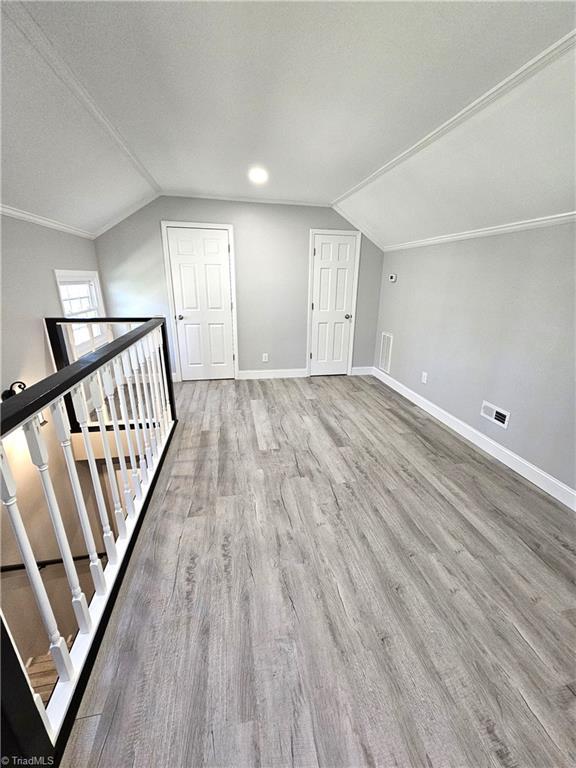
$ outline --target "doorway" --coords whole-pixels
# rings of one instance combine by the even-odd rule
[[[199,224],[175,222],[161,222],[173,321],[172,325],[175,350],[176,376],[184,381],[190,380],[235,378],[237,365],[236,312],[234,268],[233,233],[231,225]]]
[[[308,355],[308,371],[310,375],[327,375],[350,374],[352,366],[357,290],[360,256],[361,233],[356,231],[310,230],[309,292]]]

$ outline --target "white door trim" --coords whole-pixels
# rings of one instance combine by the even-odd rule
[[[182,381],[181,364],[175,317],[175,305],[171,263],[168,242],[168,227],[199,229],[214,229],[227,231],[230,248],[230,278],[232,309],[232,334],[234,374],[235,380],[239,377],[237,308],[236,289],[235,249],[233,225],[224,224],[189,222],[161,220],[161,229],[165,271],[168,293],[170,315],[168,319],[168,325],[170,329],[174,351],[174,357],[176,365],[176,370],[172,372],[174,381]]]
[[[356,318],[357,296],[358,282],[360,261],[361,239],[361,232],[357,230],[341,230],[319,229],[311,229],[309,239],[309,264],[308,287],[307,336],[306,366],[307,376],[311,376],[311,364],[310,355],[312,347],[312,309],[314,262],[314,239],[316,235],[345,235],[354,236],[356,240],[356,253],[352,297],[352,320],[350,333],[348,358],[347,375],[351,375],[353,362],[354,340]]]

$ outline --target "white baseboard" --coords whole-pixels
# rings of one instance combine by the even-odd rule
[[[172,381],[175,383],[177,383],[182,381],[181,377],[177,372],[173,371],[172,372]]]
[[[415,392],[379,369],[375,367],[370,370],[372,375],[421,408],[442,423],[476,446],[514,471],[571,509],[576,511],[576,490],[524,459],[520,456]],[[364,371],[368,369],[353,369],[353,375],[357,370]]]
[[[308,374],[307,368],[301,369],[286,369],[264,370],[239,370],[237,378],[242,380],[253,379],[293,378],[306,377]]]
[[[351,375],[359,376],[363,376],[374,375],[374,368],[370,366],[366,367],[352,367],[351,371]]]

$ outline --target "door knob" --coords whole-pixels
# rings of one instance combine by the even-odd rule
[[[345,319],[351,319],[352,315],[347,313],[346,315],[345,313]]]
[[[181,314],[179,314],[178,317],[179,320],[181,320],[185,317]]]

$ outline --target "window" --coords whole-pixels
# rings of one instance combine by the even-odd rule
[[[98,272],[94,271],[54,270],[58,286],[63,313],[65,317],[76,319],[86,317],[103,317],[105,313],[100,286]],[[76,323],[71,326],[72,330],[70,338],[74,345],[77,356],[85,353],[104,341],[104,329],[101,325],[92,323]]]

